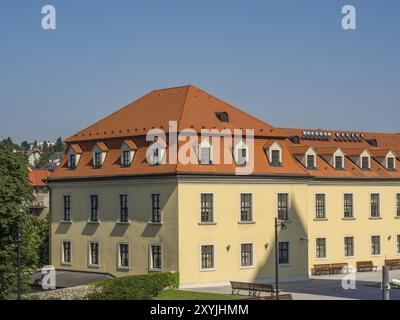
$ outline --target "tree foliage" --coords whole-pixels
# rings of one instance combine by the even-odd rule
[[[27,204],[33,199],[32,190],[28,177],[28,171],[26,162],[19,153],[14,153],[4,144],[0,142],[0,298],[4,298],[16,288],[17,248],[17,243],[16,238],[19,225],[22,236],[22,257],[23,285],[27,286],[28,275],[27,271],[31,268],[38,266],[39,261],[38,248],[41,241],[40,235],[37,231],[37,217],[31,215],[27,213]]]

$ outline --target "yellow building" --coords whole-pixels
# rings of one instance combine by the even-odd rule
[[[279,233],[278,251],[281,278],[285,280],[307,279],[316,264],[346,263],[355,266],[357,261],[371,261],[378,266],[400,255],[400,174],[397,170],[400,135],[367,133],[276,128],[253,117],[193,86],[186,86],[154,91],[67,139],[68,148],[63,162],[48,180],[51,191],[51,263],[59,269],[107,273],[118,276],[163,271],[179,271],[181,287],[224,284],[231,280],[271,281],[274,275],[274,220],[276,216],[288,226]],[[227,133],[243,129],[243,136],[230,138]],[[209,139],[200,133],[207,129],[214,130]],[[253,130],[254,140],[245,135],[245,130]],[[195,138],[196,143],[187,149],[189,138]],[[152,135],[148,133],[157,129],[163,132]]]

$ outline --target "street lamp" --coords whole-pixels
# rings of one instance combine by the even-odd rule
[[[275,217],[275,264],[275,285],[276,299],[279,300],[279,270],[278,251],[278,228],[280,228],[280,230],[284,230],[288,227],[282,222],[278,221],[278,219],[279,218]]]
[[[20,228],[20,225],[18,225],[17,237],[16,242],[17,240],[17,251],[18,251],[17,255],[18,259],[17,264],[17,288],[18,292],[17,299],[20,300],[21,300],[21,244],[22,240]]]

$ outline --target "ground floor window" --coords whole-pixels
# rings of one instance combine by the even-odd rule
[[[71,261],[71,241],[63,241],[62,244],[62,262],[65,263],[71,263],[72,259]]]
[[[289,242],[279,242],[278,249],[278,263],[283,265],[288,264],[290,263],[289,254]]]
[[[158,244],[153,244],[155,245],[150,245],[150,269],[153,270],[162,270],[162,246]]]
[[[243,243],[245,244],[241,244],[241,266],[244,267],[253,266],[253,244],[251,243]]]
[[[380,236],[376,235],[372,236],[371,237],[371,255],[380,255],[381,253],[381,249]]]
[[[201,269],[213,269],[214,267],[214,245],[202,245],[201,248]]]
[[[399,254],[400,256],[400,235],[397,235],[397,254]]]
[[[129,245],[126,243],[120,243],[119,246],[119,261],[118,266],[124,268],[128,268],[129,266]]]
[[[90,242],[89,247],[89,264],[92,265],[99,265],[99,243],[97,242]]]
[[[354,237],[345,237],[344,240],[344,247],[345,257],[353,257],[354,255]]]
[[[316,241],[316,258],[319,259],[326,258],[326,238],[317,238]]]

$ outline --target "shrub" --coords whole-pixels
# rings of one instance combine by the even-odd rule
[[[177,288],[179,285],[179,278],[178,273],[151,273],[151,274],[131,276],[117,278],[101,281],[95,284],[94,290],[86,296],[87,299],[92,300],[147,300],[157,295],[165,288]]]

